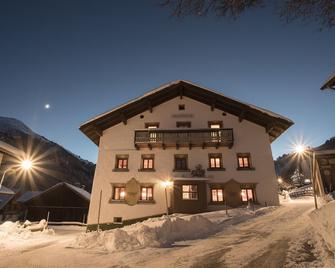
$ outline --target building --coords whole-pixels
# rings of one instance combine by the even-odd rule
[[[24,218],[33,221],[38,221],[42,219],[47,219],[49,213],[49,221],[54,222],[86,222],[90,198],[90,193],[81,188],[75,186],[64,182],[61,182],[51,187],[44,191],[38,192],[26,192],[16,200],[21,206],[24,213]]]
[[[335,193],[335,137],[327,141],[322,145],[314,149],[315,161],[314,159],[315,174],[314,176],[316,185],[315,186],[317,190],[319,196],[323,196],[330,193]]]
[[[105,227],[120,226],[114,224],[127,224],[144,218],[163,214],[168,209],[172,213],[193,213],[224,208],[225,204],[235,207],[251,201],[264,205],[278,205],[277,184],[276,177],[270,144],[294,123],[290,120],[264,109],[229,98],[221,94],[185,81],[176,81],[151,91],[140,97],[88,121],[79,129],[99,147],[99,153],[93,185],[88,221],[92,228],[99,222]],[[173,182],[173,187],[166,187],[164,183],[169,180]]]

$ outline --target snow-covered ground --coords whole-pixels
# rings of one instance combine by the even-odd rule
[[[80,228],[56,227],[54,235],[46,234],[32,235],[26,239],[20,239],[8,246],[6,242],[8,238],[1,240],[0,257],[0,267],[170,267],[335,267],[334,256],[327,248],[325,244],[314,231],[310,222],[309,214],[313,209],[313,198],[296,201],[286,202],[279,208],[270,207],[259,209],[254,212],[244,209],[229,210],[229,216],[223,211],[204,213],[200,215],[154,219],[118,230],[114,230],[105,232],[84,234]],[[174,235],[167,236],[172,230]]]

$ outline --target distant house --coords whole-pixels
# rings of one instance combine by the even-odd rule
[[[178,80],[162,86],[110,111],[89,120],[80,127],[81,131],[99,147],[99,155],[94,179],[88,221],[94,229],[98,221],[108,228],[163,214],[168,210],[172,213],[194,213],[225,208],[225,204],[234,207],[253,202],[265,205],[278,205],[277,182],[270,144],[294,123],[290,120],[270,111],[228,97],[222,94],[186,81]],[[169,184],[169,189],[164,188]]]
[[[335,90],[335,75],[333,76],[325,82],[323,86],[322,85],[321,90],[330,89],[331,89]]]
[[[325,142],[323,145],[322,145],[314,149],[316,161],[316,180],[317,184],[316,186],[320,195],[329,194],[327,193],[335,192],[335,137]]]
[[[6,218],[5,214],[6,206],[13,200],[15,196],[15,192],[8,188],[4,186],[3,185],[0,189],[0,221]]]
[[[81,222],[86,221],[90,200],[90,193],[81,188],[75,186],[64,182],[61,182],[41,192],[27,192],[17,199],[17,202],[22,204],[22,207],[25,211],[25,218],[31,221],[36,221],[47,218],[49,212],[49,221],[60,222],[68,221],[73,222]]]

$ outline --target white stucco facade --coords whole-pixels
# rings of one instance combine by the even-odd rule
[[[94,178],[88,218],[88,224],[97,224],[101,190],[102,194],[99,223],[113,223],[115,217],[122,217],[122,221],[162,214],[166,211],[165,193],[161,181],[172,180],[185,176],[187,172],[174,172],[174,154],[188,154],[188,168],[193,169],[200,163],[205,170],[208,166],[208,153],[222,153],[222,160],[225,171],[206,171],[205,179],[207,184],[214,183],[225,183],[232,179],[240,183],[251,183],[256,185],[255,190],[257,202],[263,205],[278,205],[277,184],[269,136],[264,127],[246,120],[239,121],[239,117],[228,113],[223,114],[222,110],[216,109],[212,110],[210,106],[186,97],[181,98],[177,97],[152,108],[129,119],[126,124],[121,123],[104,130],[100,139],[98,159]],[[136,149],[134,145],[134,138],[135,130],[144,129],[146,123],[159,122],[159,129],[176,129],[176,121],[191,121],[191,129],[203,129],[208,128],[208,121],[222,121],[224,128],[233,128],[234,142],[232,148],[224,147],[203,147],[157,148],[144,148]],[[131,206],[125,203],[112,201],[112,184],[124,184],[133,178],[142,183],[148,183],[153,184],[154,196],[154,203],[141,203]],[[252,164],[254,170],[237,170],[237,153],[250,153]],[[142,154],[154,154],[154,172],[140,172]],[[128,172],[112,171],[115,167],[116,156],[122,154],[128,155]],[[179,103],[185,105],[185,110],[178,110]],[[168,196],[169,207],[171,204],[171,197],[169,192]],[[209,204],[208,209],[213,209],[213,206]],[[209,201],[210,191],[207,191]]]

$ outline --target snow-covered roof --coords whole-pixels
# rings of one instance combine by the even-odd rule
[[[216,108],[246,119],[260,125],[265,126],[272,140],[276,138],[289,127],[293,125],[293,121],[281,115],[259,107],[224,95],[220,92],[200,86],[188,81],[181,80],[177,80],[161,86],[148,92],[143,95],[91,119],[81,125],[80,130],[86,134],[92,141],[98,144],[102,131],[112,126],[121,122],[126,122],[127,119],[132,117],[162,103],[178,96],[186,96]]]
[[[4,208],[7,205],[9,201],[11,201],[14,196],[15,195],[9,194],[4,194],[0,193],[0,210]]]
[[[28,201],[36,197],[47,193],[48,192],[53,190],[61,186],[65,186],[69,188],[73,191],[75,192],[88,201],[90,201],[90,193],[83,189],[68,183],[64,182],[61,182],[49,188],[44,191],[36,192],[27,192],[21,196],[17,201],[23,203]],[[23,196],[26,194],[27,193],[27,196]]]
[[[14,191],[2,185],[0,188],[0,194],[14,195],[15,193]]]
[[[42,192],[40,191],[28,191],[24,193],[15,201],[23,203],[40,194]]]
[[[80,188],[71,184],[67,183],[64,183],[73,190],[75,191],[83,197],[89,201],[91,196],[91,194],[82,188]]]

